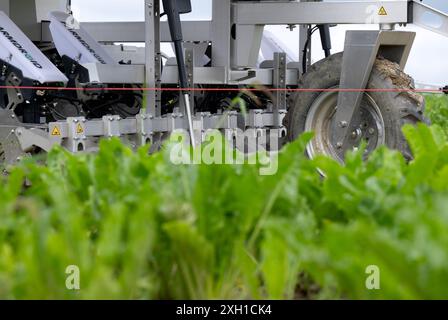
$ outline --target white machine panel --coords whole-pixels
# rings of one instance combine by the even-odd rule
[[[49,14],[49,18],[51,22],[49,27],[56,47],[61,56],[65,55],[81,64],[87,63],[118,64],[99,43],[68,14],[58,11],[54,11]]]
[[[0,58],[22,71],[23,76],[40,82],[41,83],[49,83],[60,82],[67,83],[68,81],[67,77],[51,63],[51,62],[26,36],[4,12],[0,11]]]

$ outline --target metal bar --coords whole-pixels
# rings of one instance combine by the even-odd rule
[[[346,39],[342,65],[340,88],[344,89],[349,88],[356,88],[362,89],[366,88],[378,51],[377,42],[380,31],[348,31],[346,35]],[[364,93],[360,91],[358,92],[340,92],[338,99],[338,108],[336,113],[333,131],[338,148],[343,148],[344,140],[350,128],[350,124],[353,116],[360,104]]]
[[[162,86],[162,63],[163,65],[161,50],[161,38],[160,27],[161,23],[160,18],[160,1],[156,0],[154,3],[154,48],[154,55],[155,55],[154,59],[155,63],[154,68],[154,76],[155,88],[160,89]],[[158,90],[155,93],[155,116],[160,116],[162,113],[162,92]]]
[[[81,26],[99,42],[129,42],[133,43],[140,42],[145,42],[145,22],[82,22]],[[211,29],[212,25],[212,21],[183,21],[182,25],[185,30],[184,41],[194,41],[207,42],[212,41]],[[34,22],[29,24],[22,29],[32,41],[52,42],[52,38],[49,29],[49,21],[43,21],[38,23]],[[171,42],[171,38],[167,21],[162,21],[160,25],[161,37],[161,42]],[[40,30],[42,32],[36,32]]]
[[[81,24],[97,41],[104,42],[144,42],[145,22],[87,22]],[[211,33],[212,25],[211,21],[183,21],[182,23],[185,41],[211,41],[212,39]],[[167,21],[162,21],[160,24],[161,42],[171,42],[171,38]]]
[[[395,1],[322,2],[284,2],[280,1],[264,2],[241,2],[233,4],[235,12],[235,22],[239,24],[317,24],[321,23],[332,24],[379,24],[412,23],[432,31],[448,36],[448,15],[416,1],[395,0]],[[230,4],[230,0],[215,1],[214,8],[213,21],[186,21],[182,22],[185,41],[230,41],[230,13],[226,9],[226,1]],[[145,42],[145,22],[85,22],[81,24],[98,42]],[[18,23],[32,41],[52,42],[51,36],[48,30],[48,22],[42,20],[42,24],[34,21],[34,19],[28,19],[25,25],[19,19]],[[170,42],[171,38],[169,32],[168,23],[164,21],[160,26],[162,42]],[[220,53],[215,53],[216,66],[222,66],[219,57]],[[387,15],[378,15],[381,5],[385,8]]]
[[[254,69],[252,74],[256,75],[252,77],[248,77],[248,70],[232,70],[229,72],[226,67],[194,67],[194,74],[195,84],[229,85],[250,85],[254,84],[271,85],[273,84],[273,74],[272,69]],[[178,74],[176,66],[165,66],[162,78],[162,82],[165,84],[178,84]],[[298,69],[294,68],[295,69],[287,69],[286,74],[286,85],[297,85],[299,76]],[[231,79],[227,79],[228,76]]]
[[[148,115],[143,114],[133,118],[122,119],[117,116],[106,116],[101,119],[90,120],[86,121],[84,118],[70,118],[65,121],[50,123],[48,131],[46,135],[51,142],[56,143],[61,143],[63,139],[72,139],[75,141],[85,141],[89,138],[96,137],[120,137],[141,134],[144,136],[149,136],[155,133],[159,133],[172,132],[177,129],[188,129],[188,125],[184,116],[177,114],[169,114],[163,117],[154,118]],[[216,129],[237,129],[237,113],[232,111],[221,114],[199,113],[193,117],[193,122],[201,122],[200,126],[205,130]],[[272,113],[264,112],[259,111],[271,127],[273,123]],[[56,135],[52,134],[55,132],[59,133]],[[261,126],[261,121],[257,124]]]
[[[225,85],[251,85],[256,84],[269,85],[273,85],[273,73],[271,68],[265,69],[242,70],[233,70],[229,73],[225,67],[194,67],[193,72],[194,84]],[[109,84],[119,84],[123,83],[144,85],[152,91],[159,92],[145,80],[145,65],[113,65],[91,64],[83,64],[83,67],[88,68],[92,81]],[[165,66],[161,81],[164,84],[178,84],[178,72],[176,66]],[[297,85],[300,75],[297,68],[286,69],[285,85]],[[226,76],[230,73],[230,79]],[[156,89],[160,86],[156,84]]]

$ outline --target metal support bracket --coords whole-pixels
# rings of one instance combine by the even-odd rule
[[[188,88],[193,89],[195,88],[194,77],[194,50],[192,49],[188,49],[186,50],[185,51],[185,63],[186,67],[187,75]],[[195,94],[194,90],[190,90],[189,94],[190,104],[194,110],[194,108],[195,104]],[[183,109],[183,114],[185,114]]]
[[[286,86],[286,72],[287,68],[286,57],[286,53],[274,53],[274,59],[273,80],[274,88],[278,90],[275,93],[275,99],[273,109],[274,125],[277,127],[281,126],[279,119],[279,111],[287,109],[286,103],[287,99]]]
[[[6,90],[7,92],[9,103],[6,107],[6,109],[14,111],[17,106],[18,105],[24,102],[24,99],[20,89],[14,87],[18,87],[21,83],[21,80],[14,73],[10,73],[7,79],[6,80],[6,85],[10,87]]]
[[[136,116],[137,126],[137,139],[138,137],[137,144],[140,146],[153,143],[154,128],[153,127],[153,120],[152,122],[153,117],[152,115],[142,114]]]
[[[38,147],[48,153],[54,145],[54,144],[47,136],[44,131],[37,129],[27,129],[23,127],[18,127],[20,128],[15,129],[14,132],[20,144],[21,148],[24,152],[28,152],[34,147]]]
[[[345,48],[342,65],[340,87],[336,116],[332,127],[337,149],[342,149],[346,145],[351,127],[352,118],[357,111],[360,105],[372,71],[377,56],[381,56],[399,64],[403,69],[406,63],[415,38],[415,33],[411,32],[391,31],[348,31],[346,35]]]
[[[81,152],[86,150],[86,142],[87,138],[85,132],[86,134],[86,119],[83,117],[76,117],[74,118],[67,118],[68,136],[67,143],[65,146],[70,152],[74,153]]]
[[[104,132],[106,137],[110,138],[117,137],[121,137],[120,126],[121,117],[116,115],[114,116],[104,116],[103,118]]]
[[[259,109],[253,109],[248,112],[245,123],[245,128],[263,128],[267,127],[272,128],[279,128],[283,127],[282,124],[285,117],[286,117],[287,111],[282,109],[278,111],[277,118],[274,113]]]

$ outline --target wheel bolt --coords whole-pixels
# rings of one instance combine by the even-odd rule
[[[370,128],[368,132],[369,132],[370,135],[373,135],[375,133],[375,129],[371,128]]]
[[[352,132],[351,136],[354,140],[355,139],[361,136],[362,134],[362,130],[358,128],[356,130]]]
[[[342,142],[338,142],[336,146],[337,146],[338,149],[341,149],[343,147],[343,143]]]

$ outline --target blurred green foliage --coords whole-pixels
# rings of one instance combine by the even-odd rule
[[[257,165],[173,165],[169,160],[169,148],[148,158],[146,148],[133,152],[116,140],[104,141],[97,155],[72,156],[61,149],[52,150],[44,167],[31,159],[12,169],[9,175],[1,178],[0,199],[0,299],[320,299],[447,299],[448,294],[448,140],[445,133],[448,116],[447,98],[428,97],[428,114],[435,125],[403,128],[416,158],[408,165],[399,153],[381,147],[366,162],[362,162],[362,151],[348,155],[345,167],[323,156],[311,161],[304,156],[304,149],[312,135],[306,134],[279,154],[279,172],[273,176],[260,176]],[[73,291],[66,289],[66,268],[69,264],[79,266],[81,290]],[[381,272],[381,290],[366,290],[366,267],[377,265]],[[317,169],[326,175],[323,179]]]

